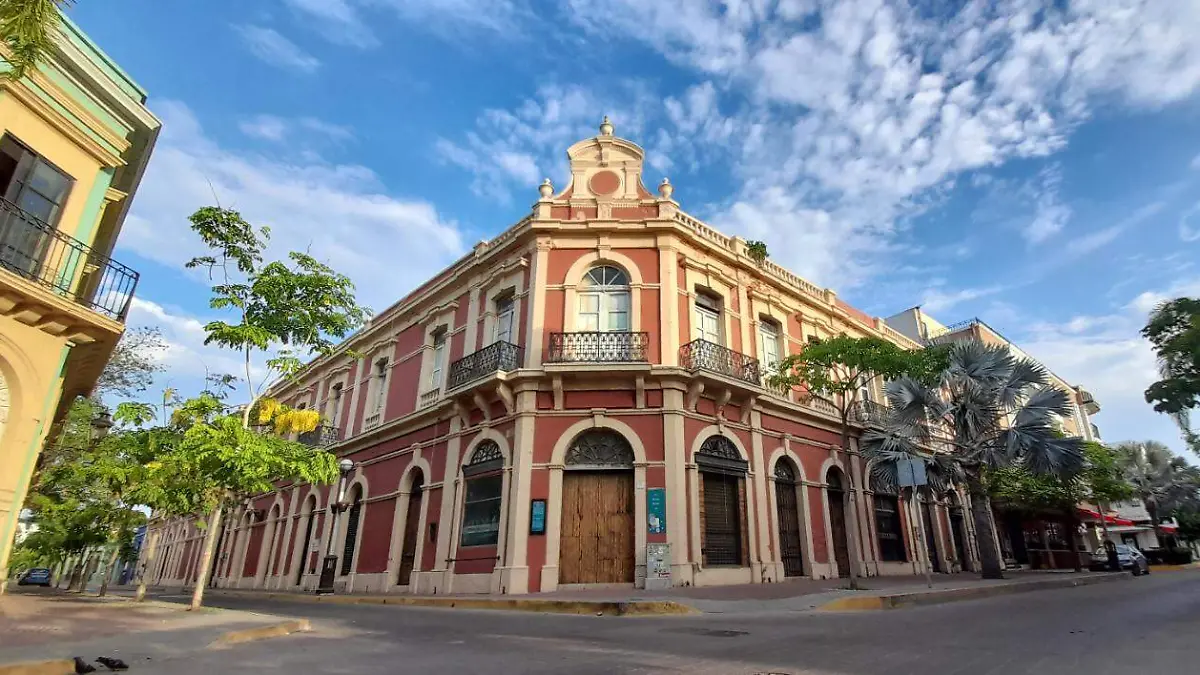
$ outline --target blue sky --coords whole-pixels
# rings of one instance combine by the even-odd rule
[[[274,230],[276,249],[307,248],[356,279],[363,301],[380,310],[479,241],[503,230],[527,212],[543,176],[564,183],[566,146],[594,132],[602,114],[648,151],[648,184],[669,175],[683,208],[728,232],[768,241],[773,258],[873,314],[885,316],[917,304],[946,323],[978,315],[1067,379],[1093,391],[1105,409],[1094,419],[1107,440],[1155,438],[1182,449],[1171,423],[1142,403],[1141,392],[1154,376],[1154,358],[1137,333],[1149,308],[1161,298],[1200,291],[1200,4],[1170,0],[938,1],[698,0],[272,0],[172,3],[172,12],[150,11],[144,1],[79,2],[70,16],[146,88],[165,129],[117,251],[144,276],[131,322],[159,324],[172,342],[165,381],[186,391],[208,370],[232,371],[237,359],[201,346],[203,324],[210,316],[204,279],[180,270],[199,244],[187,230],[186,215],[215,198]]]

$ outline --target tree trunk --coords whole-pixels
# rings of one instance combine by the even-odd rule
[[[106,596],[110,580],[117,560],[120,554],[120,546],[113,546],[113,550],[106,565],[104,574],[99,592],[97,597],[102,597]]]
[[[85,552],[76,563],[73,569],[67,589],[68,592],[72,592],[78,590],[80,580],[87,563],[87,555]]]
[[[190,610],[195,610],[201,607],[205,588],[207,584],[211,569],[211,563],[215,548],[223,510],[222,506],[218,505],[213,511],[207,524],[208,530],[205,539],[205,543],[200,563],[200,575],[195,584]]]
[[[861,557],[859,545],[860,535],[858,520],[857,505],[858,501],[854,476],[854,470],[853,459],[850,453],[848,423],[848,410],[844,405],[841,411],[841,446],[847,462],[846,473],[848,484],[846,494],[848,501],[849,525],[848,544],[850,561],[849,578],[849,590],[859,590],[858,576],[858,567]]]
[[[160,532],[156,530],[150,533],[144,561],[139,567],[138,576],[138,586],[135,598],[135,602],[141,602],[144,600],[147,588],[146,577],[155,558],[158,539]]]
[[[966,479],[971,499],[971,510],[976,532],[976,541],[979,552],[982,579],[1003,579],[1003,563],[997,543],[996,535],[989,497],[978,476],[971,476]]]

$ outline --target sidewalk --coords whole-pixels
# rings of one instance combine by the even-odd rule
[[[287,623],[287,617],[219,609],[205,609],[188,613],[181,605],[158,602],[133,603],[128,597],[97,598],[47,590],[31,592],[23,590],[0,596],[0,674],[16,663],[60,660],[80,656],[89,662],[100,656],[115,656],[135,666],[204,649],[215,643],[231,643],[247,636],[271,637],[269,629]]]
[[[822,580],[800,579],[778,583],[703,587],[681,587],[660,591],[647,591],[639,589],[592,589],[568,590],[519,596],[459,595],[415,596],[403,594],[343,594],[319,596],[310,593],[258,590],[221,589],[208,591],[213,595],[238,596],[295,602],[351,604],[376,604],[475,609],[510,610],[580,614],[638,615],[691,614],[753,614],[823,610],[891,609],[907,606],[989,597],[997,595],[1108,582],[1131,578],[1125,573],[1094,573],[1010,571],[1003,580],[982,580],[976,574],[933,575],[933,589],[928,588],[922,577],[875,577],[860,579],[860,590],[849,591],[845,579]]]

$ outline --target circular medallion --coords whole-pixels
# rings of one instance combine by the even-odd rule
[[[616,192],[620,186],[620,178],[615,172],[608,170],[603,170],[592,175],[589,181],[589,187],[592,193],[598,195],[610,195]]]

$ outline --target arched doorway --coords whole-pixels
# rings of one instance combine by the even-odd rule
[[[937,532],[935,528],[935,522],[932,516],[934,504],[928,494],[922,494],[918,499],[924,532],[927,557],[932,571],[937,572],[943,572],[941,561],[937,549]]]
[[[829,525],[833,548],[834,559],[839,577],[848,577],[850,569],[846,521],[845,490],[845,479],[841,470],[832,466],[828,471],[826,477],[826,491],[829,510]]]
[[[311,558],[310,551],[315,524],[317,503],[315,496],[309,495],[302,510],[305,522],[305,530],[302,540],[302,544],[295,556],[296,574],[294,584],[300,585]]]
[[[970,556],[966,547],[965,520],[964,511],[959,496],[956,491],[952,490],[949,493],[949,518],[955,558],[963,571],[972,571]]]
[[[345,576],[350,574],[353,568],[356,549],[363,506],[363,487],[359,485],[355,487],[350,501],[351,505],[346,513],[344,545],[340,565],[340,575]]]
[[[635,575],[634,516],[634,453],[630,444],[621,434],[609,429],[593,429],[580,434],[572,443],[565,456],[562,497],[559,584],[632,583]]]
[[[774,476],[779,532],[780,554],[785,576],[804,576],[801,520],[797,492],[797,472],[791,460],[784,457],[777,460],[773,474]]]
[[[408,586],[416,563],[416,552],[420,530],[420,518],[423,495],[423,475],[420,469],[414,469],[412,473],[410,492],[406,512],[397,585]]]

